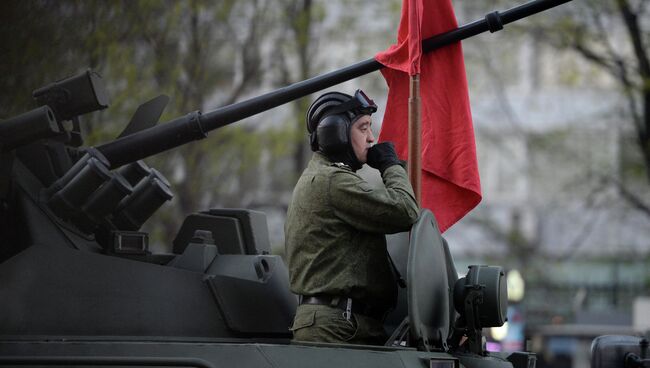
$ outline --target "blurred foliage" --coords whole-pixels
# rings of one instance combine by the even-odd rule
[[[0,71],[4,77],[0,81],[0,118],[6,118],[32,108],[31,90],[89,68],[104,76],[112,103],[108,110],[85,116],[83,127],[87,145],[97,145],[115,138],[124,127],[139,104],[160,94],[167,94],[172,98],[161,119],[167,121],[195,110],[230,104],[264,88],[271,88],[292,83],[311,75],[312,41],[317,38],[310,30],[324,18],[325,9],[307,0],[298,2],[285,0],[217,1],[192,0],[184,2],[139,0],[135,1],[15,1],[0,3]],[[259,188],[259,175],[277,175],[281,190],[288,191],[294,182],[286,179],[286,170],[267,170],[260,168],[262,155],[270,155],[271,162],[297,155],[286,146],[304,146],[303,124],[271,124],[262,130],[250,123],[227,127],[211,134],[210,138],[146,159],[149,165],[158,169],[171,179],[175,197],[166,211],[160,211],[147,226],[156,239],[169,245],[184,215],[207,207],[222,206],[246,207],[255,201],[255,193]],[[303,100],[296,102],[295,121],[301,122],[308,102]],[[287,37],[288,29],[293,33],[294,42],[279,42]],[[290,63],[299,59],[299,73],[293,73],[295,67]],[[291,178],[303,165],[298,161]]]
[[[86,145],[98,145],[115,139],[140,104],[161,94],[169,95],[170,102],[160,120],[164,122],[196,110],[209,111],[319,74],[331,59],[320,56],[332,54],[322,48],[322,40],[332,34],[341,36],[342,32],[364,27],[356,18],[357,11],[365,7],[363,2],[328,4],[311,0],[230,0],[210,1],[136,0],[132,1],[68,0],[53,2],[37,0],[11,0],[0,3],[0,71],[4,77],[0,81],[0,120],[35,107],[30,92],[47,84],[90,68],[103,76],[111,101],[109,109],[84,116],[82,127]],[[304,117],[311,99],[302,98],[287,106],[211,133],[209,138],[146,159],[147,163],[170,178],[175,197],[145,225],[145,230],[151,232],[153,241],[167,248],[186,214],[211,207],[243,207],[286,206],[287,199],[310,154],[305,134]],[[348,10],[332,19],[328,13],[331,9]],[[388,6],[377,6],[382,11],[391,11]]]

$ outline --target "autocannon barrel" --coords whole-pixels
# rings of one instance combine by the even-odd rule
[[[208,132],[276,107],[313,93],[378,70],[384,66],[373,58],[315,77],[279,89],[251,99],[225,106],[204,114],[197,111],[171,121],[118,139],[97,147],[109,160],[113,168],[166,151],[192,141],[206,137]],[[458,28],[432,37],[423,41],[423,52],[429,52],[487,31],[494,32],[502,29],[504,25],[565,3],[572,0],[536,0],[502,12],[495,12],[488,14],[484,18]]]

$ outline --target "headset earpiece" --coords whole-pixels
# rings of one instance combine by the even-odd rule
[[[349,147],[349,133],[350,119],[344,114],[328,115],[321,120],[315,132],[317,145],[321,152],[327,155],[341,154],[347,151]]]

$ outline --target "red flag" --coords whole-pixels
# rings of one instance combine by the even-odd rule
[[[406,160],[408,153],[408,118],[409,74],[420,72],[422,135],[422,207],[430,209],[434,214],[442,232],[459,220],[480,202],[481,194],[474,135],[461,45],[458,43],[421,55],[421,40],[458,27],[450,0],[404,0],[398,35],[398,42],[385,51],[378,53],[374,58],[387,67],[381,69],[389,88],[388,102],[378,141],[394,141],[399,157]]]

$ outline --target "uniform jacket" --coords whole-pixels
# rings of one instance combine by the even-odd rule
[[[374,305],[389,306],[393,304],[396,294],[396,285],[386,249],[385,234],[407,231],[416,220],[419,212],[405,169],[399,165],[388,167],[383,174],[384,187],[374,188],[358,175],[344,165],[333,163],[320,153],[315,154],[300,178],[294,190],[285,225],[286,251],[290,276],[291,291],[300,295],[324,294],[355,298]]]

